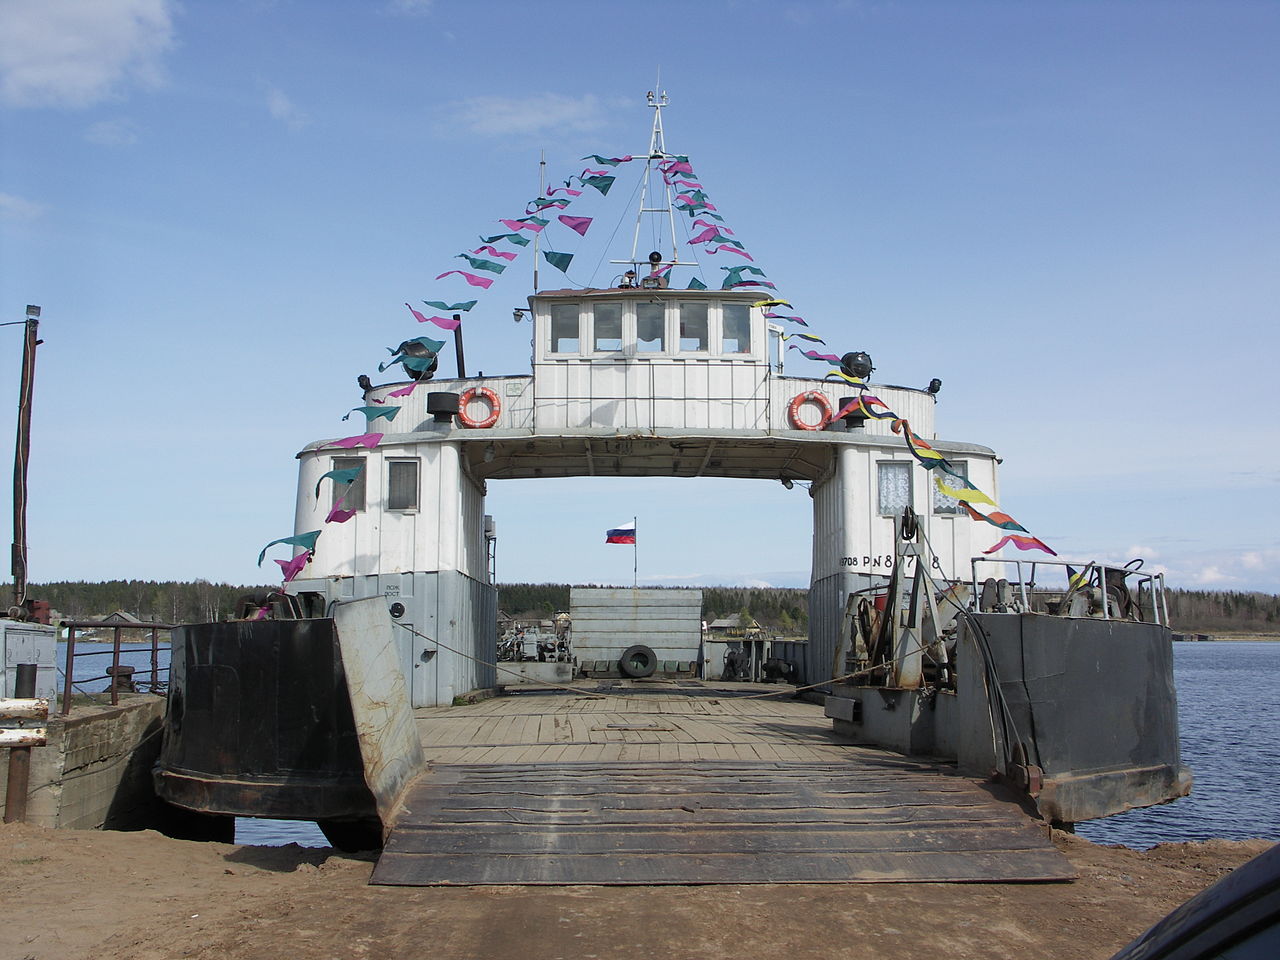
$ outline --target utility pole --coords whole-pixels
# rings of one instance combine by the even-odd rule
[[[14,580],[14,607],[8,612],[16,619],[24,619],[26,615],[27,557],[26,507],[27,503],[27,472],[29,456],[31,415],[37,346],[42,342],[38,339],[38,319],[42,309],[35,305],[26,305],[26,321],[14,321],[25,325],[15,453],[13,496],[14,517],[11,568]]]

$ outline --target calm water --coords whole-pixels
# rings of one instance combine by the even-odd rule
[[[1280,765],[1280,642],[1204,642],[1173,644],[1183,761],[1196,776],[1192,795],[1168,804],[1078,825],[1078,833],[1092,841],[1145,848],[1161,842],[1213,839],[1280,839],[1280,790],[1271,778]],[[322,834],[311,822],[241,819],[237,821],[236,841],[244,844],[328,846]],[[92,658],[77,660],[76,679],[103,673],[111,658]],[[149,648],[132,650],[121,659],[144,670],[149,668]],[[168,665],[168,648],[161,647],[161,665]],[[89,689],[105,689],[105,681],[87,685]],[[60,644],[59,663],[64,662]]]
[[[1092,841],[1146,848],[1161,842],[1197,840],[1261,838],[1280,841],[1280,794],[1272,778],[1280,764],[1280,642],[1190,642],[1173,644],[1183,762],[1192,769],[1195,779],[1191,796],[1170,803],[1078,825],[1078,833]]]

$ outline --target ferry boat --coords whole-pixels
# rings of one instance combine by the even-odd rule
[[[438,375],[449,359],[445,342],[416,337],[396,351],[408,376],[379,385],[361,376],[361,406],[383,432],[313,442],[300,451],[293,559],[282,592],[262,606],[262,632],[281,650],[292,620],[301,636],[346,603],[377,600],[385,607],[409,710],[428,711],[499,686],[497,596],[491,561],[495,524],[485,509],[488,480],[563,477],[743,478],[809,488],[813,518],[808,638],[762,651],[803,694],[823,698],[834,732],[847,740],[940,759],[972,777],[1000,776],[1020,789],[1048,821],[1070,823],[1182,796],[1192,780],[1180,762],[1170,640],[1161,576],[1114,564],[1005,561],[988,549],[993,533],[1024,528],[995,509],[984,515],[950,489],[999,501],[998,457],[986,445],[937,435],[938,382],[919,388],[872,382],[873,360],[862,350],[831,356],[823,377],[784,373],[787,303],[770,286],[733,272],[719,290],[693,279],[676,237],[671,171],[688,160],[666,150],[662,122],[665,94],[649,95],[655,115],[647,153],[603,162],[645,167],[633,246],[610,287],[536,289],[514,315],[533,327],[531,369],[494,376],[466,376],[460,335],[456,338],[454,378]],[[355,812],[254,800],[232,769],[204,776],[171,728],[156,781],[163,797],[195,809],[247,815],[270,806],[271,815],[326,820],[370,816],[368,803]],[[209,698],[183,692],[224,638],[240,658],[259,626],[250,622],[175,633],[174,689],[186,705]],[[639,249],[640,219],[655,215],[668,217],[672,247],[666,252]],[[932,483],[938,461],[945,463],[950,487]],[[262,776],[256,783],[265,798],[276,781]],[[235,796],[209,784],[230,777]],[[325,654],[326,677],[342,673]],[[443,324],[459,326],[461,305]]]

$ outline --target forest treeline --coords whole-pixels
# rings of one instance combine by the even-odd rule
[[[99,582],[55,582],[29,585],[27,596],[48,601],[62,619],[91,620],[121,609],[143,620],[172,623],[219,621],[232,616],[239,596],[271,586],[218,584],[201,580],[190,582],[128,580]],[[1168,590],[1166,596],[1172,625],[1176,631],[1206,633],[1257,633],[1280,632],[1280,595],[1253,592]],[[702,587],[704,620],[744,613],[759,621],[767,631],[783,634],[804,633],[808,626],[807,590],[793,588],[731,587]],[[570,584],[499,584],[499,608],[515,619],[544,619],[559,611],[569,611]],[[11,586],[0,585],[6,597],[11,595]]]

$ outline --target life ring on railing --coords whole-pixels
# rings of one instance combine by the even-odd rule
[[[796,395],[790,402],[788,408],[788,415],[790,422],[795,429],[806,430],[821,430],[832,418],[833,411],[830,401],[821,391],[812,390]],[[813,402],[818,406],[822,414],[820,421],[816,424],[809,424],[799,417],[799,409],[806,402]]]
[[[459,398],[458,418],[462,425],[471,429],[484,429],[493,427],[498,420],[501,412],[501,404],[497,394],[493,390],[483,387],[471,387],[464,391]],[[490,405],[490,414],[482,420],[474,420],[467,412],[470,402],[477,399],[483,399]]]

